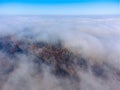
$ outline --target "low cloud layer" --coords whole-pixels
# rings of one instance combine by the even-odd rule
[[[103,17],[77,17],[67,16],[69,17],[63,16],[2,16],[0,19],[0,44],[2,41],[3,46],[0,52],[0,67],[2,67],[0,70],[0,80],[1,78],[0,86],[0,90],[57,90],[112,90],[119,90],[120,88],[119,83],[120,85],[120,30],[119,26],[120,22],[120,16],[113,17],[115,16]],[[54,49],[50,49],[56,42],[59,47],[59,42],[61,42],[64,49],[66,53],[70,53],[70,61],[66,61],[64,65],[63,63],[57,66],[64,67],[68,68],[64,68],[69,74],[69,70],[72,70],[70,74],[70,78],[64,76],[68,74],[66,73],[59,77],[59,73],[50,73],[54,71],[55,67],[50,65],[58,65],[56,64],[50,64],[49,66],[49,60],[51,60],[51,63],[55,60],[59,63],[59,58],[54,56],[58,54],[54,52]],[[19,48],[23,48],[26,52],[11,54],[7,50],[5,46],[7,42],[16,42],[11,44],[7,47],[14,47],[18,43],[24,42],[23,46],[19,44]],[[32,45],[37,42],[43,42],[52,45],[46,49],[37,48]],[[41,59],[42,62],[41,56],[38,55],[43,55],[42,57],[47,60],[45,63],[38,64]],[[47,54],[51,55],[46,59]],[[52,57],[52,52],[56,54]],[[36,57],[40,59],[37,62]],[[44,45],[42,44],[41,48]],[[59,50],[61,49],[56,49]]]

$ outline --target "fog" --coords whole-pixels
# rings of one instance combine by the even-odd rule
[[[40,71],[36,70],[37,65],[32,61],[37,58],[36,57],[33,53],[31,49],[28,49],[28,54],[24,53],[20,54],[16,54],[12,58],[3,50],[0,51],[0,67],[4,67],[0,70],[0,90],[120,90],[120,26],[120,17],[118,16],[109,16],[101,17],[103,16],[96,17],[88,16],[84,17],[76,16],[1,16],[0,19],[0,33],[1,37],[4,37],[9,36],[11,37],[6,39],[10,39],[13,41],[21,41],[21,40],[26,43],[26,47],[29,42],[36,42],[40,41],[45,42],[52,44],[58,42],[59,40],[61,41],[64,48],[66,48],[79,57],[81,57],[85,59],[87,63],[87,67],[86,66],[80,67],[76,65],[71,65],[77,73],[77,77],[81,80],[68,79],[70,78],[62,77],[63,78],[57,77],[51,73],[52,68],[44,63],[42,63],[40,67]],[[8,69],[12,66],[10,65],[14,65],[14,70],[8,74],[3,74],[4,70]],[[86,67],[87,69],[88,70],[84,70],[83,67]],[[72,61],[74,62],[76,59],[73,58]],[[54,59],[52,56],[52,60]]]

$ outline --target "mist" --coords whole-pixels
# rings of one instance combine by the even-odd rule
[[[0,85],[0,90],[59,90],[120,90],[120,26],[119,28],[120,22],[120,16],[100,16],[96,17],[88,16],[85,17],[81,16],[1,16],[0,19],[0,80],[1,78]],[[37,44],[42,42],[41,46],[36,46]],[[16,45],[20,48],[16,52]],[[64,56],[65,58],[66,61],[64,61]],[[63,56],[60,54],[63,53]],[[59,67],[59,69],[55,69]]]

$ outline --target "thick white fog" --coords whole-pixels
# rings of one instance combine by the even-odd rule
[[[7,61],[9,63],[17,63],[15,67],[15,70],[8,76],[0,76],[2,79],[6,77],[7,78],[0,87],[0,90],[54,90],[120,90],[120,16],[106,16],[104,17],[100,16],[96,17],[88,16],[84,17],[76,16],[1,16],[0,19],[0,33],[1,37],[7,36],[8,35],[12,35],[18,40],[27,40],[23,37],[29,37],[31,41],[43,41],[51,43],[53,43],[59,40],[63,41],[63,46],[68,49],[72,51],[72,52],[85,58],[89,62],[88,69],[87,71],[82,70],[76,66],[73,66],[77,72],[79,79],[80,77],[80,82],[72,81],[68,79],[64,79],[58,78],[51,74],[50,71],[50,67],[47,67],[49,66],[43,64],[41,67],[43,71],[41,74],[37,74],[37,72],[34,68],[35,64],[31,61],[36,57],[34,55],[18,54],[17,53],[16,58],[11,58],[6,54],[2,51],[0,51],[0,63],[3,63]],[[105,62],[105,66],[103,66],[106,72],[107,76],[103,78],[100,78],[94,75],[92,71],[92,65],[97,64],[104,65]],[[13,62],[18,59],[19,61]]]

